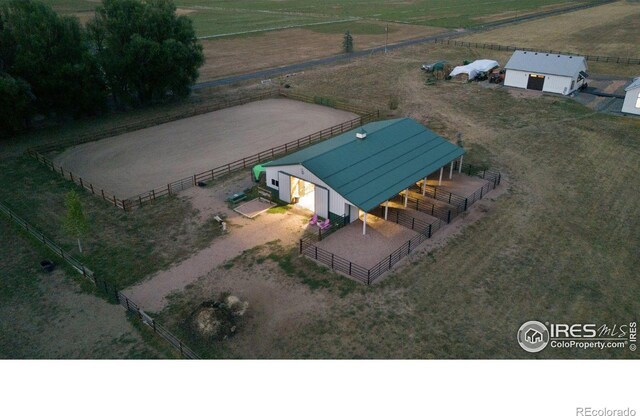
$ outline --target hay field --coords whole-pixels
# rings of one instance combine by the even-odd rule
[[[636,58],[640,57],[640,3],[629,1],[621,1],[610,4],[524,23],[459,38],[465,41],[493,43],[504,45],[515,45],[533,48],[558,50],[584,54]]]
[[[525,2],[513,0],[483,1],[473,0],[424,0],[420,1],[388,0],[376,0],[364,2],[357,0],[282,0],[276,1],[266,0],[236,1],[214,0],[175,0],[176,6],[193,19],[198,36],[225,34],[254,30],[262,30],[348,19],[372,19],[420,25],[454,28],[459,27],[470,27],[489,21],[560,7],[588,2],[584,0],[567,1],[563,0],[532,0]],[[99,3],[95,0],[41,0],[61,13],[76,15],[82,19],[86,19],[86,12],[92,12]],[[9,0],[0,0],[1,4]]]
[[[296,63],[342,53],[341,47],[344,31],[350,30],[354,37],[354,48],[358,50],[385,45],[385,26],[389,27],[388,43],[392,44],[404,40],[428,36],[443,32],[444,29],[425,26],[363,21],[352,22],[275,31],[247,36],[241,36],[202,40],[206,61],[200,69],[199,81],[205,81],[228,75],[244,73]]]

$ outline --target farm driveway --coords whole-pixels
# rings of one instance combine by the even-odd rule
[[[308,135],[320,130],[357,118],[355,114],[323,106],[285,99],[267,99],[175,121],[70,148],[54,158],[54,162],[69,171],[113,193],[121,198],[127,198],[166,184],[243,158]]]
[[[308,217],[302,215],[294,208],[284,213],[264,213],[253,219],[248,219],[227,208],[221,193],[229,194],[234,189],[242,189],[248,180],[227,181],[227,187],[224,185],[211,188],[192,188],[182,193],[181,197],[189,198],[195,207],[199,209],[203,219],[219,213],[227,214],[228,233],[214,240],[210,246],[171,268],[157,273],[145,281],[123,291],[146,311],[160,312],[166,304],[166,296],[175,291],[181,290],[201,277],[238,256],[244,251],[277,239],[284,245],[292,244],[298,240],[308,225]]]

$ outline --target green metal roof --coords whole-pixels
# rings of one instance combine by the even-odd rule
[[[301,164],[347,200],[364,211],[369,211],[413,184],[464,154],[464,150],[448,141],[410,118],[401,118],[370,123],[362,127],[368,133],[365,139],[357,139],[356,133],[361,132],[359,128],[286,156],[280,159],[266,163],[264,167]]]

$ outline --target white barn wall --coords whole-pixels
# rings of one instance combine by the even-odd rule
[[[626,92],[626,93],[622,109],[622,112],[630,114],[640,115],[640,108],[636,108],[636,104],[640,96],[640,88],[636,88]]]
[[[303,168],[303,166],[298,164],[299,165],[276,166],[270,167],[266,167],[266,185],[273,189],[279,189],[270,183],[272,179],[278,180],[278,172],[283,172],[320,186],[329,190],[329,211],[337,215],[342,216],[348,214],[345,209],[345,204],[353,205],[311,172]],[[357,208],[353,207],[352,210]]]
[[[521,88],[527,89],[528,79],[529,73],[524,72],[515,70],[507,70],[505,75],[504,84],[505,86],[509,86]]]
[[[545,81],[543,87],[543,92],[548,92],[557,93],[565,95],[572,93],[571,86],[572,78],[568,77],[559,76],[553,75],[545,75]]]
[[[526,89],[528,84],[529,74],[540,75],[545,75],[545,80],[543,90],[545,92],[557,93],[566,95],[577,89],[583,82],[573,84],[575,89],[571,90],[571,84],[572,78],[568,77],[529,72],[514,70],[507,70],[505,76],[504,85],[514,87]]]

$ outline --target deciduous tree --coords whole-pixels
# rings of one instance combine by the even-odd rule
[[[198,77],[198,69],[204,61],[202,48],[197,39],[190,19],[185,16],[177,16],[175,6],[171,0],[150,0],[143,2],[136,0],[104,0],[96,12],[96,16],[87,26],[93,43],[97,52],[98,62],[105,76],[110,90],[117,103],[139,104],[171,97],[182,97],[188,95],[191,86]]]

